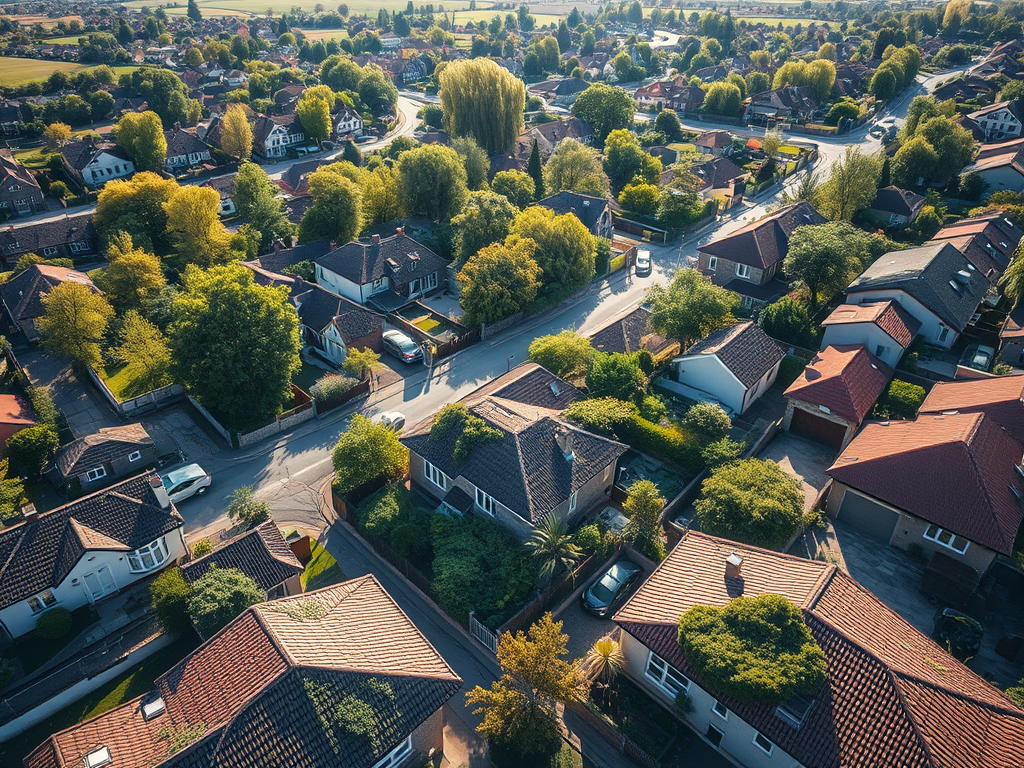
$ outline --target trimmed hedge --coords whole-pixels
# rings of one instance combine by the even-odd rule
[[[617,428],[617,436],[636,450],[667,460],[693,473],[699,472],[702,467],[701,449],[698,441],[689,433],[681,429],[654,424],[637,415]]]

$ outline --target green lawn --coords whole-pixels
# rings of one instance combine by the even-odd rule
[[[44,41],[46,44],[63,45],[77,45],[80,38],[87,35],[83,31],[82,35],[72,35],[61,37],[49,38]]]
[[[23,85],[31,82],[44,80],[53,72],[59,70],[69,73],[94,67],[78,63],[9,57],[0,57],[0,86],[14,86]],[[131,66],[116,66],[112,68],[117,77],[136,68]]]
[[[189,638],[176,640],[172,644],[131,668],[123,675],[20,735],[0,745],[0,765],[10,766],[21,765],[23,758],[51,734],[98,715],[143,694],[152,688],[155,679],[168,670],[198,646],[198,637],[194,636]]]
[[[12,153],[15,159],[22,165],[28,168],[40,169],[46,167],[52,150],[48,146],[44,145],[39,147],[23,150],[14,150]]]
[[[236,15],[241,16],[263,16],[268,8],[276,15],[289,12],[294,6],[313,13],[319,0],[269,0],[263,3],[254,4],[248,0],[198,0],[199,7],[204,16],[211,17]],[[390,11],[405,11],[407,0],[379,0],[375,3],[368,0],[354,0],[347,3],[351,16],[367,14],[375,17],[380,8]],[[163,6],[167,14],[174,15],[186,15],[187,3],[182,0]],[[130,8],[136,9],[153,6],[152,0],[131,0],[124,4]],[[469,5],[468,0],[461,0],[453,4],[444,4],[448,14],[453,10],[468,9]],[[421,3],[416,1],[414,5],[418,8]],[[337,5],[329,5],[333,10]]]
[[[338,41],[348,38],[348,32],[344,29],[296,29],[292,30],[297,33],[300,32],[308,39],[312,41],[321,40],[325,42],[332,39]]]
[[[346,577],[339,567],[335,558],[316,541],[311,541],[311,558],[307,564],[304,571],[300,576],[300,581],[304,592],[313,591],[327,586],[345,581]]]
[[[308,394],[311,388],[319,379],[328,374],[327,371],[317,366],[304,362],[298,373],[293,376],[292,383],[297,386]]]
[[[88,605],[71,612],[72,626],[68,633],[57,639],[46,639],[35,637],[30,640],[15,644],[4,651],[3,656],[7,658],[19,658],[24,672],[29,673],[37,669],[49,661],[58,653],[66,647],[68,643],[84,631],[96,621],[96,617]]]

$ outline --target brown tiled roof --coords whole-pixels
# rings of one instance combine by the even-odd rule
[[[893,369],[870,354],[863,345],[850,346],[828,346],[814,357],[784,394],[788,399],[823,407],[851,423],[859,424],[867,415],[893,375]]]
[[[623,629],[704,688],[703,683],[678,644],[678,618],[693,605],[724,605],[740,594],[751,597],[767,593],[782,594],[801,609],[812,635],[825,653],[828,677],[798,729],[778,718],[775,706],[743,703],[711,690],[725,706],[806,768],[886,767],[915,768],[995,768],[1021,765],[1020,746],[1024,737],[1024,713],[996,688],[980,678],[832,564],[792,557],[691,531],[614,618]],[[742,581],[725,577],[725,559],[734,551],[742,557]]]
[[[922,324],[893,300],[875,302],[865,302],[861,304],[841,304],[822,322],[822,326],[867,322],[874,323],[905,349],[911,344]]]
[[[34,521],[20,523],[0,530],[0,608],[6,607],[47,589],[58,586],[89,548],[99,540],[116,542],[119,549],[135,550],[183,526],[183,521],[173,506],[162,508],[152,490],[151,479],[159,480],[155,473],[149,472],[129,479],[38,516]]]
[[[182,566],[180,571],[186,582],[192,583],[200,578],[214,565],[219,568],[235,568],[251,578],[265,591],[270,591],[291,577],[303,571],[303,566],[294,555],[273,520],[268,520],[254,529],[233,539],[209,553]]]
[[[751,321],[745,321],[714,331],[689,349],[683,357],[702,355],[714,355],[747,388],[752,387],[775,365],[785,357],[785,353],[778,344],[765,334],[759,326]]]
[[[265,768],[269,766],[296,766],[303,768],[367,768],[389,752],[459,689],[461,680],[371,575],[316,592],[253,606],[156,681],[153,692],[52,736],[24,760],[26,768],[78,768],[88,753],[104,745],[111,751],[111,768],[147,768],[179,766],[194,768]],[[347,731],[335,713],[343,703],[364,703],[374,720],[372,738]],[[167,709],[147,722],[142,715],[142,704],[161,697]],[[181,734],[195,731],[196,739],[175,753],[167,731]]]
[[[834,479],[895,507],[1003,554],[1010,554],[1024,513],[1011,488],[1024,494],[1024,480],[1016,469],[1024,457],[1024,447],[990,417],[977,413],[940,416],[921,416],[915,422],[868,423],[826,472]]]
[[[515,367],[507,373],[499,376],[472,393],[466,399],[482,397],[488,395],[523,404],[562,412],[581,396],[574,386],[554,375],[536,363],[526,362]]]
[[[941,382],[934,385],[922,404],[919,413],[936,415],[946,412],[973,413],[984,413],[1019,441],[1024,443],[1024,376],[1014,375],[965,381]]]
[[[53,461],[63,478],[78,475],[119,458],[125,457],[132,453],[154,445],[153,440],[140,422],[107,428],[100,428],[98,432],[75,440],[60,449]]]
[[[632,354],[644,348],[656,356],[673,346],[674,342],[652,331],[649,324],[650,310],[639,305],[636,309],[595,331],[590,337],[593,347],[603,352]]]
[[[701,253],[761,269],[765,269],[782,261],[787,254],[789,240],[794,230],[800,226],[824,224],[827,220],[806,202],[798,202],[786,206],[725,236],[718,238],[699,248]]]
[[[14,277],[0,287],[0,295],[13,318],[16,322],[41,317],[44,313],[41,297],[63,282],[77,282],[87,286],[94,293],[100,292],[88,275],[73,269],[45,264],[35,264]]]

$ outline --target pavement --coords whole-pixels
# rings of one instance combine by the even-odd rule
[[[829,479],[825,471],[832,463],[836,455],[836,450],[795,435],[787,431],[780,431],[758,455],[757,458],[776,462],[785,473],[799,482],[805,495],[804,512],[809,511]]]

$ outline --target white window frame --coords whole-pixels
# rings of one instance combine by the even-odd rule
[[[969,547],[970,542],[962,536],[959,536],[935,524],[930,524],[923,535],[924,538],[959,554],[965,554]],[[960,549],[955,546],[958,540],[964,542],[963,549]],[[942,539],[943,534],[948,534],[949,538],[944,542]]]
[[[755,736],[751,742],[767,755],[770,756],[773,752],[775,744],[768,739],[759,732],[755,732]],[[766,749],[763,743],[768,745]]]
[[[722,719],[726,721],[728,720],[729,711],[726,706],[716,699],[712,708],[712,712]]]
[[[438,277],[437,272],[433,272],[424,277],[422,291],[424,292],[435,289],[438,284]]]
[[[168,551],[164,537],[160,537],[152,542],[129,553],[127,557],[129,570],[132,573],[145,573],[153,571],[163,565],[168,560]]]
[[[478,488],[475,488],[475,503],[477,507],[487,514],[493,517],[495,514],[496,501],[490,495]]]
[[[31,611],[35,616],[58,604],[59,601],[51,589],[46,589],[28,599],[28,603]]]
[[[669,696],[675,698],[679,692],[688,692],[690,685],[690,680],[661,657],[650,650],[644,673],[646,678]]]
[[[944,343],[948,335],[950,328],[944,325],[940,326],[937,338],[937,342]]]
[[[717,266],[718,256],[710,256],[708,262],[708,267],[709,271],[717,271]]]
[[[141,460],[142,456],[141,451],[134,451],[127,455],[127,460],[130,462],[135,462]]]
[[[744,295],[741,298],[741,306],[746,309],[751,309],[753,306],[753,298],[748,296]]]
[[[406,739],[381,760],[374,764],[373,768],[394,768],[402,764],[402,762],[413,752],[412,733]]]
[[[100,466],[87,471],[86,476],[89,481],[95,481],[103,478],[107,476],[106,467]]]
[[[750,278],[751,270],[750,266],[745,264],[737,264],[736,271],[736,276],[740,278],[748,279]]]
[[[570,514],[574,513],[577,507],[578,499],[578,492],[573,492],[569,499],[568,513]]]
[[[444,491],[448,490],[449,479],[445,473],[444,473],[435,466],[424,458],[424,474],[431,483],[440,489]]]
[[[376,293],[381,291],[387,289],[388,285],[388,279],[385,275],[385,277],[381,277],[373,281],[371,285],[371,289],[372,293]]]
[[[48,246],[44,248],[43,253],[44,257],[48,257],[55,256],[58,251],[57,247],[53,246]]]
[[[719,737],[717,745],[712,742],[712,744],[716,749],[721,748],[721,743],[725,735],[724,731],[713,724],[709,722],[708,725],[708,729],[716,732]],[[708,738],[708,739],[710,743],[710,738]]]

